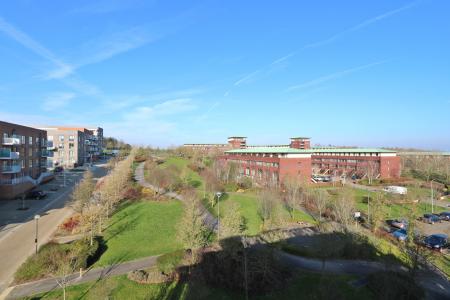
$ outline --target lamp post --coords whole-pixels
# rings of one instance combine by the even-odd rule
[[[218,212],[218,221],[217,225],[218,223],[217,229],[218,227],[218,239],[220,239],[220,197],[221,197],[223,193],[219,192],[218,191],[215,195],[217,196]]]
[[[38,221],[40,217],[40,215],[36,215],[34,216],[35,222],[35,226],[36,224],[35,229],[35,252],[37,255],[38,249]]]
[[[434,201],[433,186],[433,181],[432,179],[430,183],[431,195],[431,212],[433,215],[434,211]]]

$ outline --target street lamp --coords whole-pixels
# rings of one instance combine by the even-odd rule
[[[218,231],[218,239],[220,239],[220,198],[223,194],[222,192],[218,192],[214,195],[217,196],[218,212],[218,227],[217,225]]]
[[[433,215],[434,211],[434,201],[433,186],[433,181],[432,179],[430,183],[431,195],[431,212]]]
[[[36,224],[35,229],[35,252],[37,255],[38,249],[38,221],[40,217],[40,215],[36,215],[34,216],[35,222],[35,226]]]

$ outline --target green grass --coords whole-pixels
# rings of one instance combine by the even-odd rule
[[[204,181],[202,177],[196,172],[190,169],[188,166],[190,162],[186,159],[178,157],[169,157],[164,163],[159,166],[159,167],[164,168],[166,168],[172,165],[177,167],[181,170],[183,170],[187,173],[188,181],[193,182],[197,182],[200,184],[196,187],[198,191],[203,191]]]
[[[229,194],[227,199],[223,201],[225,208],[227,204],[234,202],[240,204],[240,211],[242,216],[245,220],[246,228],[246,234],[251,235],[255,235],[259,233],[261,229],[262,222],[258,214],[258,207],[255,194],[244,194],[232,193],[234,194]]]
[[[445,254],[436,254],[433,260],[433,263],[446,275],[449,280],[450,278],[450,256],[449,254],[443,255]]]
[[[174,200],[173,201],[155,202],[140,202],[131,204],[125,207],[112,216],[110,220],[110,226],[104,231],[104,238],[107,249],[106,250],[95,265],[100,266],[108,265],[153,255],[157,255],[174,251],[181,248],[181,244],[176,239],[177,224],[182,215],[183,210],[182,203]]]
[[[97,282],[92,282],[68,287],[66,290],[67,299],[84,299],[88,300],[93,299],[143,299],[153,300],[165,299],[213,299],[222,300],[245,299],[243,292],[233,292],[211,287],[198,283],[194,284],[177,282],[162,284],[143,285],[128,280],[125,275],[110,277]],[[321,294],[323,298],[327,298],[332,295],[342,299],[374,299],[373,294],[366,288],[354,288],[349,283],[356,277],[348,276],[340,276],[326,275],[322,276],[318,274],[304,273],[295,276],[286,288],[268,295],[253,297],[251,299],[269,300],[282,299],[308,299],[317,298]],[[58,289],[53,291],[26,298],[25,299],[62,299],[62,290]]]

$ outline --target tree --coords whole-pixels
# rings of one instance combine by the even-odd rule
[[[89,202],[95,189],[95,185],[92,172],[88,170],[84,174],[83,178],[75,187],[72,193],[72,200],[74,203],[73,207],[76,212],[82,214],[83,207]]]
[[[372,184],[374,179],[379,175],[379,164],[375,161],[368,161],[366,167],[366,175],[368,179],[368,184],[370,185]]]
[[[279,208],[280,208],[279,201],[279,196],[275,191],[264,189],[259,192],[258,198],[258,214],[262,221],[262,226],[264,230],[279,222],[278,217],[280,217],[280,213]]]
[[[347,231],[354,218],[353,219],[354,205],[354,194],[352,190],[345,188],[338,194],[338,196],[334,202],[333,208],[333,212],[336,220],[342,225],[345,231]]]
[[[386,199],[382,192],[377,192],[374,197],[372,197],[368,196],[368,209],[369,209],[368,213],[369,223],[371,224],[371,228],[372,232],[377,232],[379,227],[380,227],[385,217],[384,206],[385,208]]]
[[[196,194],[195,190],[190,190],[183,193],[183,197],[185,205],[184,214],[179,224],[178,238],[183,244],[184,248],[191,251],[191,261],[193,265],[196,261],[198,249],[207,245],[208,239],[208,230],[205,225],[200,202]]]
[[[315,190],[311,198],[311,199],[319,214],[319,221],[322,221],[322,215],[329,201],[329,196],[327,192],[326,191],[321,189],[316,189],[318,190]]]
[[[74,272],[77,265],[78,255],[78,249],[75,247],[71,247],[66,251],[54,251],[51,256],[52,264],[53,268],[51,271],[52,276],[54,277],[57,283],[63,291],[63,300],[66,300],[66,288],[69,282],[69,276]]]
[[[298,208],[300,203],[301,195],[302,191],[303,193],[304,188],[299,178],[297,178],[289,176],[285,180],[283,186],[284,184],[285,195],[286,195],[285,199],[285,203],[292,220],[294,219],[294,210]]]
[[[228,205],[222,218],[221,219],[221,227],[220,238],[224,238],[241,235],[245,228],[244,220],[240,213],[240,206],[237,202],[233,202]]]

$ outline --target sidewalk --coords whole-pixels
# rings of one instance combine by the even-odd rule
[[[145,269],[155,265],[158,256],[152,256],[141,259],[104,267],[87,270],[81,278],[79,273],[74,273],[68,277],[68,285],[74,285],[92,281],[100,280],[107,277],[112,276],[125,274],[134,270]],[[8,291],[10,293],[6,296],[4,295],[0,295],[0,299],[16,299],[58,289],[60,288],[55,279],[53,277],[11,287]]]

